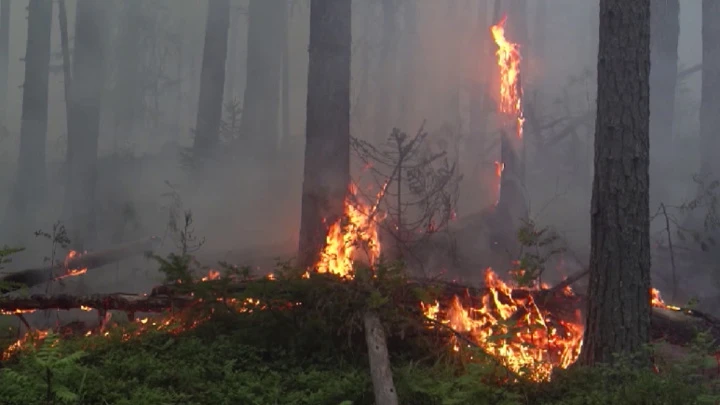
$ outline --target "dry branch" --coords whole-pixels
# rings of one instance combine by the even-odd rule
[[[376,405],[398,405],[398,400],[397,393],[394,385],[387,345],[387,341],[383,326],[377,313],[368,310],[364,315],[364,325],[366,342],[368,350],[371,376]]]

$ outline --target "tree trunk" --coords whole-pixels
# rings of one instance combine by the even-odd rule
[[[374,123],[374,133],[371,134],[372,138],[381,142],[386,140],[390,134],[393,125],[390,121],[393,116],[394,107],[395,87],[393,82],[396,77],[396,71],[397,67],[396,63],[398,31],[397,25],[397,0],[381,0],[383,19],[381,44],[380,54],[378,62],[377,78],[378,82],[375,104]]]
[[[65,0],[59,0],[58,3],[59,8],[58,17],[60,30],[62,58],[63,64],[64,92],[64,97],[66,113],[66,122],[67,134],[71,133],[70,126],[71,122],[70,113],[71,100],[70,95],[72,87],[72,78],[71,65],[69,46],[69,38],[67,22],[67,13]]]
[[[224,96],[225,103],[233,102],[236,97],[235,81],[235,77],[237,73],[238,55],[238,50],[239,22],[241,17],[238,7],[232,4],[231,3],[229,13],[230,13],[228,33],[227,51],[225,75]]]
[[[11,232],[22,232],[33,229],[34,213],[38,209],[46,194],[46,144],[48,121],[48,95],[52,16],[52,2],[44,0],[30,0],[28,7],[28,33],[25,58],[25,78],[23,86],[22,115],[20,134],[20,144],[17,174],[14,192],[9,205],[9,225]]]
[[[483,100],[487,98],[488,84],[488,76],[485,72],[487,68],[495,66],[490,50],[492,49],[490,36],[488,35],[487,16],[489,5],[489,0],[480,0],[478,15],[474,35],[474,39],[470,43],[477,43],[477,54],[471,56],[471,83],[474,84],[470,90],[470,113],[469,126],[471,138],[470,147],[483,158],[485,150],[484,134],[486,127],[487,113],[484,109]]]
[[[0,130],[5,130],[7,126],[6,124],[7,116],[7,101],[9,54],[10,22],[11,5],[10,0],[0,0]]]
[[[240,130],[241,136],[249,141],[247,149],[262,162],[275,157],[279,129],[281,84],[282,80],[282,55],[285,41],[284,30],[279,27],[287,23],[287,0],[250,0],[248,11],[248,23],[246,81]]]
[[[198,108],[195,133],[194,148],[195,157],[202,160],[208,157],[217,146],[219,142],[219,133],[222,116],[225,73],[229,24],[230,5],[228,0],[209,0],[206,24]],[[197,164],[203,164],[199,160]]]
[[[651,184],[653,206],[669,197],[666,182],[662,180],[670,174],[666,168],[672,167],[666,164],[674,159],[673,140],[674,108],[678,67],[679,16],[680,8],[679,0],[657,0],[651,2],[651,62],[650,79],[651,99],[650,131],[653,141],[651,160],[651,171],[653,179],[658,179]]]
[[[717,157],[717,152],[720,148],[720,136],[716,133],[720,127],[720,99],[718,95],[720,91],[720,44],[718,40],[720,36],[720,2],[712,0],[703,0],[702,7],[702,86],[700,116],[701,154],[701,174],[712,176],[713,180],[720,177],[720,161]]]
[[[290,84],[289,45],[290,13],[286,11],[286,22],[280,27],[284,27],[283,31],[282,66],[282,92],[281,96],[282,106],[281,111],[282,109],[282,127],[278,144],[278,148],[282,148],[284,142],[287,142],[290,136]]]
[[[398,400],[397,393],[394,384],[387,346],[387,341],[381,321],[377,313],[368,310],[364,315],[364,325],[366,341],[368,348],[371,375],[376,405],[398,405]]]
[[[143,41],[140,28],[146,19],[143,10],[142,0],[126,0],[119,35],[119,45],[116,52],[117,70],[117,79],[115,83],[113,102],[113,110],[115,141],[132,139],[143,117],[144,91],[143,87],[144,79],[141,73],[143,60]]]
[[[105,79],[105,58],[107,31],[106,3],[91,0],[78,0],[76,8],[74,53],[73,58],[73,79],[71,95],[71,131],[68,135],[68,184],[65,201],[70,208],[66,211],[70,213],[70,235],[75,250],[82,251],[89,240],[95,236],[95,195],[97,172],[97,160],[101,105]]]
[[[650,0],[601,0],[597,75],[598,91],[595,142],[595,162],[591,209],[591,243],[588,305],[582,360],[585,364],[608,363],[614,361],[614,354],[629,354],[637,352],[649,341],[650,312],[649,169]]]
[[[350,180],[350,81],[351,59],[351,0],[311,0],[309,57],[304,178],[303,183],[298,265],[308,268],[315,264],[324,245],[328,225],[342,217],[345,198],[347,194]]]

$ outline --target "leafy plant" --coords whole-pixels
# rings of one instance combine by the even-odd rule
[[[0,374],[0,393],[5,399],[9,396],[19,396],[23,398],[29,403],[37,403],[41,401],[47,404],[65,404],[76,403],[81,400],[87,371],[79,362],[87,354],[83,351],[79,351],[63,356],[60,350],[58,337],[50,332],[37,349],[31,349],[21,360],[17,368],[4,368]],[[77,380],[79,374],[81,379]]]

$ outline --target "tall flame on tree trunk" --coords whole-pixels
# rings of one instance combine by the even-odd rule
[[[520,68],[521,56],[518,44],[508,41],[505,36],[505,25],[507,18],[505,15],[496,25],[491,26],[491,33],[494,41],[498,48],[496,52],[498,66],[500,70],[500,100],[499,104],[500,112],[512,117],[516,120],[516,133],[519,139],[523,137],[524,116],[522,104],[523,100],[523,93],[520,79],[521,75]]]

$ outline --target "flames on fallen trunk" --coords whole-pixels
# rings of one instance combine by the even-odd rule
[[[558,289],[550,289],[546,286],[520,288],[502,280],[489,268],[485,273],[485,287],[474,288],[451,283],[444,283],[441,293],[434,302],[422,303],[418,301],[401,304],[415,306],[424,313],[426,329],[433,330],[442,326],[453,330],[456,334],[451,337],[451,347],[462,356],[465,346],[472,344],[494,358],[514,373],[538,381],[549,379],[554,369],[567,367],[575,361],[582,347],[583,325],[580,314],[583,298],[575,294],[567,284]],[[162,286],[149,295],[113,294],[78,297],[69,295],[17,297],[0,297],[0,312],[7,315],[18,315],[44,309],[68,309],[97,310],[102,322],[99,330],[85,331],[85,335],[110,334],[106,327],[111,309],[126,312],[136,327],[121,332],[124,341],[150,330],[161,330],[176,333],[193,328],[209,319],[209,315],[200,316],[190,310],[204,304],[202,300],[189,295],[179,295],[173,286]],[[380,257],[380,243],[377,239],[377,223],[382,217],[376,213],[378,204],[362,204],[353,193],[346,203],[356,205],[346,209],[346,217],[329,226],[326,247],[316,269],[338,276],[338,283],[354,279],[354,258],[371,259],[371,264]],[[2,352],[2,359],[6,360],[29,343],[41,341],[49,331],[31,331]],[[242,313],[266,308],[265,304],[251,298],[242,300],[217,298],[229,308]],[[681,314],[689,314],[685,309],[664,305],[657,291],[653,291],[653,304],[656,308]],[[163,312],[161,317],[135,319],[134,313]],[[219,272],[212,270],[199,282],[215,280],[221,276]],[[239,292],[248,282],[237,281],[230,286],[230,291]],[[414,287],[413,283],[441,285],[439,281],[411,280],[407,288]],[[276,279],[271,275],[262,282],[269,282]],[[311,274],[309,268],[302,278],[309,278]],[[291,308],[302,303],[288,303],[287,308]]]

